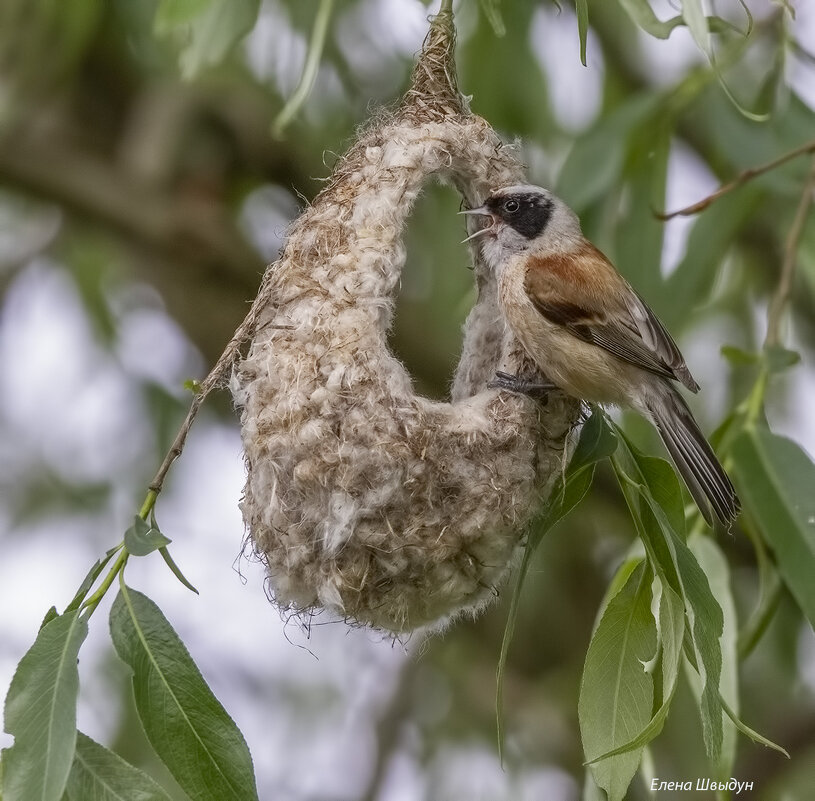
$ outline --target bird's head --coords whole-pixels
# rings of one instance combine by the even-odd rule
[[[462,214],[482,217],[486,222],[465,241],[480,239],[487,262],[494,263],[509,256],[528,250],[556,249],[564,238],[575,239],[582,237],[577,217],[562,201],[546,189],[532,185],[513,185],[494,190],[480,207],[463,211]]]

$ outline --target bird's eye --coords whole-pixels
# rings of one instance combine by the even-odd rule
[[[517,200],[513,199],[509,199],[504,202],[503,207],[504,211],[508,213],[513,214],[517,212],[520,208],[520,204]]]

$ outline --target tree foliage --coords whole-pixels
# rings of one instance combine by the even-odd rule
[[[798,431],[807,417],[798,383],[815,348],[811,317],[815,287],[815,224],[810,213],[815,187],[815,111],[789,78],[815,63],[789,2],[758,10],[742,2],[720,2],[711,16],[702,0],[683,0],[665,20],[648,0],[575,0],[574,4],[461,0],[458,4],[460,83],[473,106],[508,138],[520,137],[532,181],[553,187],[581,216],[586,234],[603,249],[702,365],[706,388],[699,411],[746,507],[730,538],[708,531],[668,463],[651,455],[655,438],[638,422],[589,408],[571,462],[530,530],[509,603],[427,648],[436,671],[451,677],[452,722],[419,723],[425,743],[437,745],[496,726],[483,679],[498,665],[497,710],[499,749],[510,765],[557,763],[585,787],[585,798],[640,798],[652,775],[742,777],[790,794],[805,786],[797,765],[815,765],[812,696],[797,699],[788,678],[801,678],[796,638],[810,635],[815,619],[815,466]],[[311,197],[332,149],[340,149],[375,103],[391,102],[404,86],[411,52],[390,52],[373,38],[384,0],[260,3],[256,0],[161,0],[157,4],[5,1],[0,45],[14,64],[0,86],[0,176],[9,220],[33,220],[8,260],[10,274],[45,253],[65,265],[99,341],[113,351],[119,332],[110,283],[138,280],[154,284],[186,333],[212,362],[237,325],[283,232],[271,244],[248,222],[256,206],[285,223],[296,213],[292,190]],[[148,379],[138,389],[158,441],[147,456],[161,466],[132,525],[91,570],[61,614],[53,606],[14,675],[5,701],[4,728],[15,739],[0,761],[2,799],[165,799],[179,794],[77,730],[78,656],[100,601],[119,582],[109,621],[114,649],[131,672],[135,709],[148,741],[186,796],[194,800],[259,797],[247,743],[158,606],[123,580],[129,561],[143,556],[159,569],[157,550],[180,582],[194,590],[173,561],[155,517],[156,500],[199,405],[215,383],[190,383],[194,410],[173,442],[183,401]],[[430,187],[407,235],[410,256],[392,340],[423,392],[443,395],[471,296],[450,195]],[[132,477],[82,483],[45,469],[14,477],[10,514],[20,521],[52,509],[64,516],[109,503],[117,481],[138,485]],[[598,88],[597,107],[577,130],[563,104],[563,89],[579,71]],[[267,65],[284,45],[275,25],[301,46],[300,73]],[[555,745],[524,719],[527,703],[538,720],[555,719],[567,734]],[[554,26],[571,31],[570,57],[542,57],[543,40],[554,48]],[[673,186],[695,171],[699,196],[677,202]],[[383,723],[413,718],[398,690]],[[663,52],[685,36],[681,68],[663,66]],[[382,764],[374,767],[365,798],[384,798]],[[677,231],[683,218],[684,243],[668,265],[666,239]],[[379,750],[400,745],[382,724]],[[66,216],[56,227],[47,220],[55,207]]]

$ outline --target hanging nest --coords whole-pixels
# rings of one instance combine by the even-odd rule
[[[470,113],[455,84],[452,16],[444,12],[434,19],[409,89],[397,111],[376,118],[336,166],[330,182],[291,227],[282,258],[268,269],[261,292],[262,303],[249,352],[233,372],[232,390],[241,418],[248,476],[241,508],[257,555],[265,562],[276,604],[299,613],[324,608],[347,619],[398,633],[445,621],[460,610],[478,610],[495,595],[518,550],[525,527],[563,466],[566,436],[576,420],[576,404],[554,393],[545,405],[485,388],[496,371],[534,373],[499,315],[494,277],[472,250],[478,299],[466,322],[462,352],[448,404],[417,396],[405,367],[388,350],[387,337],[405,252],[401,236],[413,204],[429,176],[453,182],[468,206],[479,205],[492,188],[524,181],[524,170],[484,120]]]

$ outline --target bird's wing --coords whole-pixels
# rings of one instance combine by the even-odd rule
[[[588,245],[565,256],[533,257],[526,275],[525,288],[536,309],[550,322],[563,326],[576,337],[606,350],[622,360],[663,377],[679,381],[694,393],[699,389],[673,339],[656,316],[627,282],[620,276],[602,253],[592,246]]]

